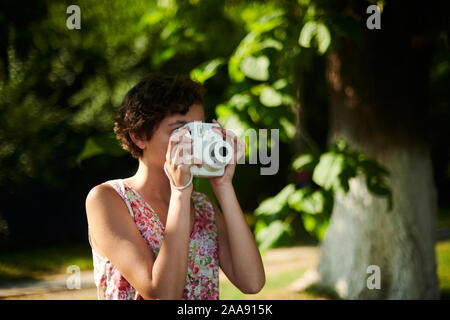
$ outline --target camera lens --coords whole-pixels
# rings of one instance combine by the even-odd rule
[[[216,163],[220,163],[221,161],[218,159],[222,159],[226,157],[227,153],[227,149],[224,147],[219,147],[218,151],[217,149],[217,145],[216,144],[212,144],[210,147],[210,156],[212,160]]]
[[[226,150],[224,151],[223,152],[224,147],[219,147],[221,148],[217,149],[217,143],[212,143],[209,148],[210,152],[209,152],[211,160],[215,163],[219,163],[218,157],[219,155],[219,158],[224,156],[223,153],[225,152],[226,154]]]
[[[222,140],[209,142],[205,146],[203,150],[203,164],[207,167],[209,166],[215,169],[223,168],[230,160],[232,156],[232,147],[226,142]]]
[[[219,152],[222,157],[226,157],[227,155],[227,151],[228,151],[225,147],[221,147],[220,150],[220,152]]]
[[[212,145],[210,149],[210,153],[211,159],[213,159],[214,162],[218,162],[217,161],[215,154],[214,146]]]

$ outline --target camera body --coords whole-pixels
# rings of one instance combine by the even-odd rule
[[[191,174],[196,177],[210,177],[223,176],[225,167],[229,162],[233,155],[233,150],[231,145],[223,139],[222,135],[212,130],[213,127],[221,127],[216,123],[205,123],[197,121],[187,123],[183,126],[175,130],[174,132],[182,129],[186,127],[189,129],[189,133],[186,133],[186,136],[192,139],[192,156],[201,160],[202,168],[195,165],[191,167]]]

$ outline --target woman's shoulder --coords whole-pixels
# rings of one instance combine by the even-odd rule
[[[90,203],[103,202],[112,202],[119,201],[121,197],[120,196],[120,179],[115,179],[113,180],[109,180],[94,186],[90,190],[87,195],[86,200],[86,204]]]

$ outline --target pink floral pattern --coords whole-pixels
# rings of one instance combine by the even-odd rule
[[[219,283],[218,278],[219,272],[218,237],[214,209],[211,203],[203,193],[193,191],[192,196],[195,209],[195,221],[193,230],[190,237],[190,243],[188,257],[188,266],[186,278],[186,283],[183,294],[183,300],[219,300]],[[105,182],[113,186],[125,202],[141,234],[157,258],[164,235],[164,227],[159,218],[150,206],[139,194],[121,179],[117,179]],[[97,287],[98,299],[131,300],[139,300],[143,299],[134,287],[122,276],[117,268],[105,257],[100,256],[93,248],[94,279]]]

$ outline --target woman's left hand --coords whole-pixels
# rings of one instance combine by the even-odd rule
[[[232,179],[234,175],[235,169],[237,162],[245,153],[246,145],[233,131],[225,129],[213,118],[213,123],[219,124],[220,128],[214,126],[212,130],[221,134],[226,142],[227,142],[232,146],[233,150],[233,156],[229,163],[226,165],[225,170],[223,176],[217,177],[213,177],[209,178],[212,188],[220,187],[226,185],[231,185]]]

